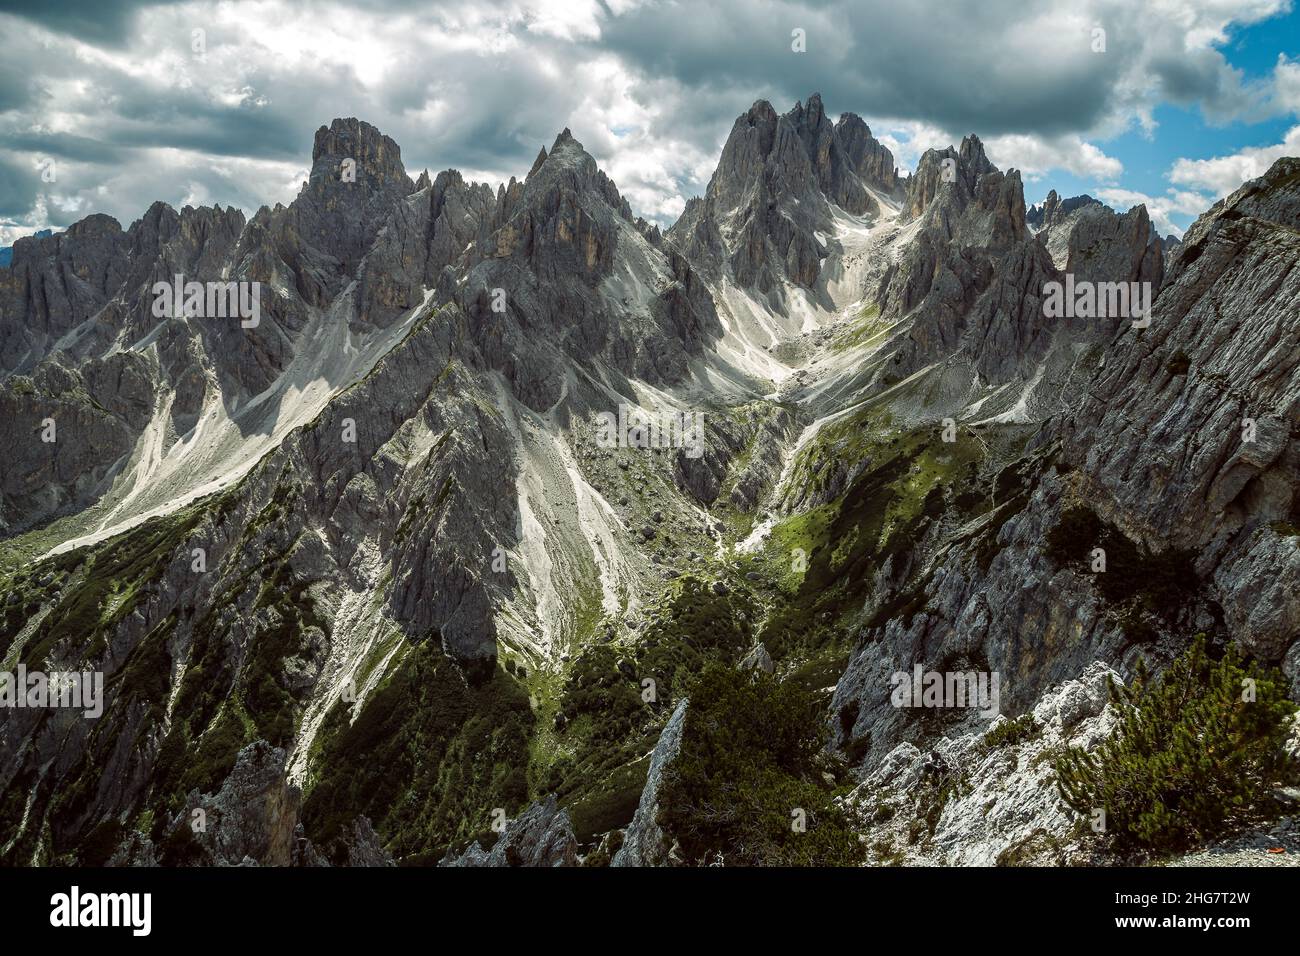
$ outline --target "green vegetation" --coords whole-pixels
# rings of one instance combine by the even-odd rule
[[[1012,867],[1026,865],[1045,865],[1062,866],[1067,865],[1065,853],[1060,840],[1055,836],[1044,829],[1038,828],[1025,837],[1013,843],[1000,852],[994,864],[999,867]]]
[[[711,661],[730,665],[753,644],[753,635],[745,615],[746,598],[726,588],[721,595],[704,579],[688,574],[671,581],[658,605],[648,612],[649,620],[636,647],[619,649],[607,644],[591,643],[574,662],[561,694],[556,733],[561,754],[542,774],[540,791],[556,793],[570,813],[580,840],[587,842],[596,835],[631,821],[649,767],[645,757],[654,746],[665,720],[691,680]],[[653,680],[653,695],[643,681]]]
[[[884,340],[893,325],[889,322],[880,318],[880,306],[876,303],[869,303],[860,310],[858,316],[848,328],[837,333],[831,344],[832,351],[843,352],[858,347],[877,344]]]
[[[527,802],[528,743],[534,723],[526,690],[502,668],[491,668],[474,682],[441,650],[436,634],[413,646],[398,668],[367,698],[354,722],[349,723],[350,704],[340,701],[331,709],[320,732],[324,738],[310,772],[316,782],[304,804],[303,817],[307,836],[336,861],[341,860],[342,841],[356,816],[366,814],[386,846],[405,862],[435,862],[451,844],[490,832],[492,810],[499,807],[512,815]]]
[[[1092,754],[1072,747],[1053,761],[1061,796],[1070,807],[1084,816],[1103,808],[1107,833],[1119,848],[1179,852],[1219,835],[1236,822],[1268,810],[1267,790],[1295,768],[1285,766],[1282,746],[1296,705],[1287,699],[1280,673],[1245,662],[1233,646],[1216,662],[1207,653],[1204,635],[1200,635],[1152,687],[1143,670],[1128,691],[1111,688],[1124,713],[1118,731]]]
[[[1041,729],[1035,721],[1032,713],[1026,713],[1016,718],[1002,721],[994,728],[986,733],[983,741],[986,748],[991,749],[1018,744],[1029,740],[1041,734]]]
[[[660,823],[678,840],[686,862],[697,864],[720,862],[730,865],[857,865],[864,859],[865,849],[843,812],[832,803],[833,792],[822,779],[818,758],[827,733],[819,705],[796,685],[719,664],[708,665],[692,689],[679,756],[668,766],[660,796]],[[807,825],[802,833],[796,824],[802,819]]]
[[[943,442],[939,425],[905,431],[892,429],[887,415],[868,411],[824,427],[799,455],[791,484],[813,499],[831,499],[774,526],[766,547],[768,574],[779,583],[783,599],[769,616],[762,637],[774,660],[805,659],[823,669],[826,662],[842,664],[849,647],[845,617],[863,606],[874,575],[891,557],[908,553],[935,522],[951,509],[966,518],[987,506],[987,495],[977,487],[982,445],[961,431],[954,443]],[[908,597],[888,602],[890,613],[913,613],[924,605],[924,593],[909,589]],[[845,481],[856,465],[859,473],[849,482]]]
[[[58,594],[56,604],[29,640],[22,655],[28,667],[38,668],[52,649],[62,641],[74,641],[87,662],[96,660],[103,651],[106,637],[155,589],[172,561],[189,561],[188,552],[181,552],[203,512],[193,506],[166,517],[154,519],[111,540],[89,553],[83,551],[48,559],[28,576],[72,569],[87,562],[79,584]]]

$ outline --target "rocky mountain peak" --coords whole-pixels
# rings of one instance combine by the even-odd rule
[[[972,133],[963,138],[959,149],[959,153],[963,167],[972,171],[977,175],[996,169],[987,157],[983,143],[976,134]]]
[[[570,129],[566,126],[557,136],[552,147],[552,153],[566,145],[571,144],[575,145],[578,150],[583,150],[582,145],[574,137]]]
[[[322,126],[316,132],[313,145],[311,180],[326,179],[340,179],[347,163],[354,164],[356,180],[381,189],[396,188],[404,195],[415,189],[402,164],[400,148],[397,143],[370,124],[354,118],[335,118],[328,127]]]
[[[513,216],[517,208],[511,197],[515,196],[536,209],[542,207],[552,209],[567,202],[577,202],[580,206],[594,198],[612,208],[618,217],[630,223],[634,218],[629,204],[620,194],[615,184],[599,167],[596,161],[566,127],[557,136],[549,153],[543,148],[524,182],[524,189],[519,193],[507,192],[504,213],[505,219]]]
[[[1086,194],[1062,200],[1054,189],[1049,191],[1043,203],[1032,206],[1026,211],[1026,221],[1028,226],[1037,232],[1048,228],[1056,222],[1082,207],[1094,205],[1099,206],[1103,205],[1100,201]]]
[[[1118,717],[1109,689],[1139,653],[1171,651],[1190,632],[1236,639],[1300,686],[1300,480],[1294,425],[1300,393],[1300,161],[1285,160],[1214,207],[1190,229],[1145,327],[1047,312],[1046,287],[1063,279],[1159,283],[1164,244],[1141,205],[1121,214],[1088,197],[1049,196],[1027,213],[1020,173],[995,168],[978,136],[926,154],[906,183],[861,116],[828,112],[816,93],[782,114],[761,99],[737,118],[712,180],[666,235],[639,217],[567,127],[521,177],[491,188],[450,169],[407,178],[396,144],[365,122],[337,119],[316,134],[311,175],[292,204],[258,211],[156,204],[128,228],[92,215],[55,237],[19,240],[13,268],[0,270],[0,535],[18,562],[0,563],[0,648],[28,664],[80,660],[111,678],[98,726],[0,708],[0,862],[61,861],[523,865],[703,863],[715,858],[687,845],[672,764],[725,722],[714,694],[684,696],[695,661],[729,677],[752,667],[787,676],[813,653],[834,695],[816,706],[833,735],[816,807],[828,807],[856,779],[838,840],[889,859],[1010,862],[1034,833],[1074,840],[1047,756],[1076,741],[1100,742]],[[150,280],[180,273],[197,280],[253,280],[264,287],[261,323],[156,320],[147,305]],[[891,700],[889,674],[912,664],[1005,677],[999,715],[923,715]],[[626,404],[706,411],[696,437],[642,448],[591,428]],[[1111,548],[1110,577],[1056,552],[1060,538]],[[651,707],[638,706],[638,676],[685,661]],[[491,849],[462,841],[508,801],[512,817]],[[789,542],[807,543],[806,578],[786,589]],[[190,815],[202,805],[224,822],[191,840]],[[34,440],[46,416],[58,419],[58,444]],[[439,795],[444,780],[465,781],[451,805]],[[1097,530],[1078,530],[1085,504]]]
[[[849,112],[841,115],[835,127],[837,138],[859,176],[866,185],[891,195],[897,194],[902,186],[900,181],[892,152],[872,135],[870,128],[857,114]]]
[[[1075,280],[1151,282],[1158,291],[1164,273],[1162,240],[1151,224],[1150,217],[1144,205],[1138,205],[1121,214],[1089,196],[1085,195],[1061,201],[1053,191],[1041,206],[1025,213],[1025,222],[1048,251],[1056,267],[1075,276]]]
[[[737,283],[773,297],[783,298],[783,279],[810,290],[815,286],[828,250],[820,237],[835,234],[833,205],[854,216],[874,218],[882,211],[871,189],[892,195],[899,191],[892,153],[875,139],[859,117],[846,113],[838,124],[830,122],[820,95],[815,93],[780,116],[767,100],[758,100],[735,121],[702,202],[689,202],[669,233],[691,259],[715,273],[729,268]]]
[[[547,150],[542,146],[529,171],[528,175],[531,175],[539,169],[546,160],[548,155]]]

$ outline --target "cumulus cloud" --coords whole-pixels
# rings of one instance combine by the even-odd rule
[[[1063,170],[1081,178],[1108,182],[1117,180],[1123,172],[1123,164],[1117,159],[1107,155],[1097,146],[1084,140],[1076,134],[1066,134],[1050,137],[1010,134],[992,138],[985,142],[987,156],[1000,168],[1019,168],[1026,180],[1039,180],[1053,170]]]
[[[1196,216],[1212,205],[1213,200],[1203,194],[1192,191],[1171,189],[1163,196],[1151,196],[1140,192],[1116,187],[1098,190],[1096,197],[1119,211],[1125,211],[1140,204],[1145,206],[1152,223],[1161,235],[1173,234],[1181,236],[1184,230],[1173,221],[1172,215]]]
[[[1234,154],[1203,160],[1179,159],[1172,168],[1169,177],[1172,182],[1206,191],[1216,199],[1226,196],[1248,180],[1262,176],[1280,157],[1300,155],[1300,125],[1289,130],[1281,143],[1264,147],[1244,149]]]

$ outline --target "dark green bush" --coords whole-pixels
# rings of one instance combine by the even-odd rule
[[[1034,719],[1032,713],[1026,713],[1018,717],[1002,722],[996,727],[985,734],[984,741],[985,746],[990,749],[1024,742],[1038,735],[1041,731]]]
[[[691,691],[680,753],[667,769],[660,797],[660,822],[679,843],[685,860],[696,865],[720,860],[728,865],[853,865],[861,862],[865,851],[842,811],[832,803],[832,793],[821,777],[817,760],[828,733],[820,709],[801,686],[717,664],[707,667]],[[791,824],[796,808],[806,815],[806,832],[797,832]]]
[[[1194,846],[1223,832],[1236,821],[1265,809],[1267,790],[1287,772],[1281,750],[1295,705],[1287,699],[1280,673],[1245,663],[1234,647],[1219,661],[1210,660],[1203,635],[1151,687],[1141,672],[1130,690],[1113,689],[1124,716],[1115,734],[1091,754],[1071,747],[1053,761],[1061,796],[1071,808],[1085,815],[1104,808],[1107,833],[1119,848],[1174,852]],[[1246,680],[1254,680],[1254,701],[1244,700]]]

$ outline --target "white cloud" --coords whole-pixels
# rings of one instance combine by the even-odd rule
[[[1123,172],[1123,164],[1117,159],[1107,155],[1098,147],[1074,133],[1053,137],[1014,134],[993,137],[985,142],[986,152],[993,163],[1003,169],[1018,168],[1026,180],[1037,180],[1053,170],[1063,170],[1081,178],[1110,182],[1117,180]]]
[[[1145,206],[1153,224],[1161,235],[1172,233],[1181,236],[1184,230],[1170,218],[1175,215],[1196,216],[1205,211],[1214,202],[1211,198],[1195,192],[1170,189],[1165,196],[1152,196],[1136,191],[1115,187],[1098,189],[1095,197],[1122,212],[1140,204]]]
[[[1244,149],[1234,154],[1203,160],[1180,159],[1175,162],[1169,174],[1170,182],[1206,191],[1217,199],[1228,195],[1245,182],[1263,175],[1282,156],[1300,156],[1300,125],[1289,130],[1282,142],[1272,146]]]

